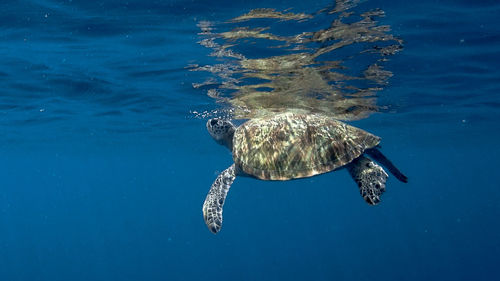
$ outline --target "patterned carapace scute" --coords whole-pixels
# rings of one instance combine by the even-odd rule
[[[357,128],[323,115],[299,114],[292,112],[287,112],[269,117],[251,119],[236,130],[233,140],[233,157],[235,164],[246,173],[265,180],[286,180],[296,178],[307,177],[331,171],[347,164],[359,156],[367,149],[374,147],[379,144],[380,138],[361,129]]]

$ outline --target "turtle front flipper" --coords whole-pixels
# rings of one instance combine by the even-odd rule
[[[222,219],[223,206],[228,192],[236,176],[235,171],[235,165],[233,164],[228,168],[218,175],[211,187],[203,205],[203,214],[205,222],[211,232],[215,234],[221,230],[222,224]]]
[[[377,205],[380,201],[380,197],[385,191],[385,184],[388,177],[387,173],[383,169],[383,168],[368,158],[363,156],[360,156],[348,165],[347,164],[347,168],[352,178],[355,180],[359,187],[361,196],[363,197],[366,202],[372,205]]]

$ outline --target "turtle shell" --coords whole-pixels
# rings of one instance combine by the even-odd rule
[[[233,139],[233,158],[236,165],[246,173],[264,180],[287,180],[297,178],[308,177],[331,171],[347,164],[361,155],[366,149],[374,147],[379,144],[380,138],[363,130],[322,115],[289,113],[282,113],[271,117],[251,119],[236,129]]]

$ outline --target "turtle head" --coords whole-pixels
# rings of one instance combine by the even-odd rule
[[[224,120],[220,118],[213,118],[208,120],[206,124],[207,129],[210,134],[216,142],[227,147],[232,151],[232,142],[234,133],[236,128],[234,124],[228,120]]]

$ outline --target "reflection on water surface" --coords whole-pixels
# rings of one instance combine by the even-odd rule
[[[306,113],[317,113],[326,114],[342,120],[354,120],[366,117],[372,112],[378,111],[377,102],[377,94],[387,83],[393,73],[382,66],[388,57],[402,50],[402,40],[391,34],[390,26],[379,24],[377,19],[384,16],[384,12],[379,9],[361,12],[354,11],[358,1],[336,1],[335,5],[310,14],[270,9],[256,9],[223,23],[204,21],[198,23],[200,30],[200,44],[212,50],[211,56],[217,58],[217,62],[209,65],[191,65],[191,71],[206,71],[212,73],[212,77],[200,83],[192,84],[196,88],[200,88],[217,101],[228,105],[231,118],[244,119],[281,112],[285,109]]]

